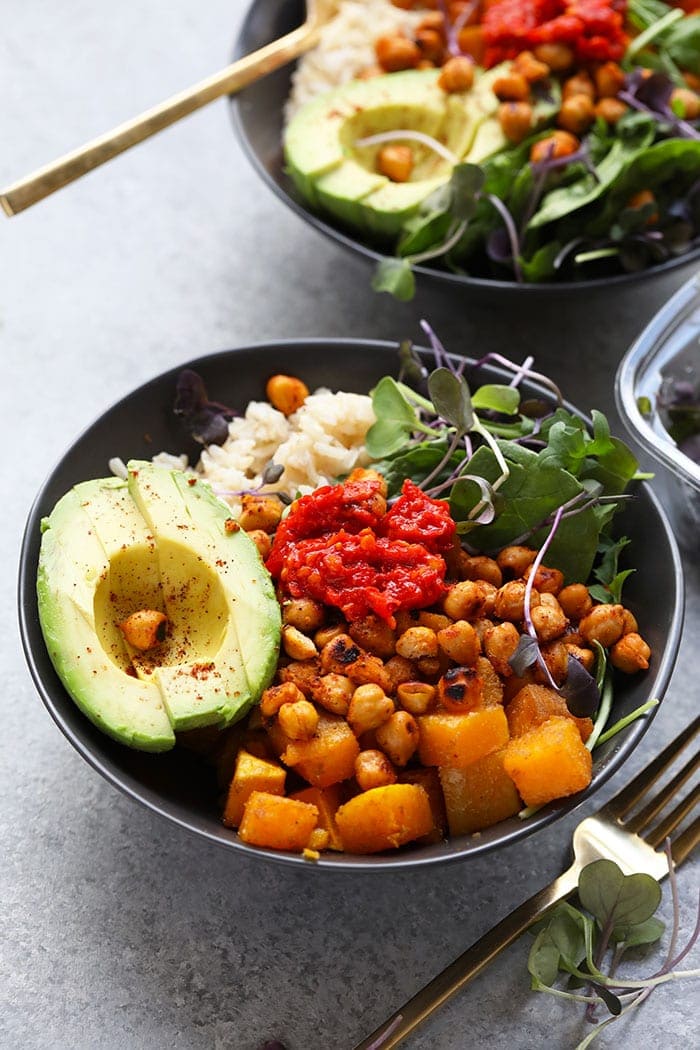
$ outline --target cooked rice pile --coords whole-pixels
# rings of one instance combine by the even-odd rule
[[[301,106],[317,96],[354,78],[363,70],[377,63],[373,44],[377,37],[403,30],[409,33],[424,16],[424,12],[405,11],[393,6],[388,0],[342,0],[337,15],[321,32],[320,43],[300,60],[292,77],[292,89],[285,111],[286,121],[290,120]]]
[[[239,506],[238,492],[259,488],[265,468],[271,461],[285,468],[278,483],[260,488],[264,492],[280,491],[292,497],[329,483],[370,461],[363,441],[375,418],[370,397],[346,392],[333,393],[321,390],[308,397],[300,410],[288,418],[265,402],[250,402],[244,416],[232,420],[229,425],[229,436],[223,446],[208,446],[202,453],[196,472],[210,482],[215,492],[235,509]],[[187,458],[162,454],[153,461],[166,466],[187,469]]]

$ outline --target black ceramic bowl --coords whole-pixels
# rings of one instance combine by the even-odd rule
[[[302,199],[290,178],[285,174],[282,154],[283,108],[290,91],[291,66],[286,66],[252,85],[231,99],[233,123],[244,150],[258,173],[275,194],[303,220],[341,246],[375,263],[382,258],[382,253],[367,243],[358,240],[352,230],[344,229],[340,223],[316,213]],[[436,282],[465,296],[477,294],[481,301],[490,293],[496,293],[499,300],[506,294],[550,299],[575,290],[587,294],[597,290],[622,291],[650,279],[675,271],[700,258],[700,246],[687,254],[639,272],[606,276],[584,281],[534,284],[519,284],[514,281],[494,280],[465,276],[427,265],[413,267],[420,281]],[[246,55],[291,31],[303,22],[305,7],[303,0],[252,0],[235,46],[235,57]]]
[[[78,438],[46,480],[31,511],[22,547],[19,586],[19,611],[22,639],[32,676],[49,713],[80,754],[112,784],[174,823],[238,853],[313,867],[357,870],[432,864],[472,856],[515,841],[568,813],[599,788],[631,754],[649,725],[649,714],[596,750],[593,781],[586,792],[547,807],[527,822],[514,817],[475,836],[462,836],[429,847],[408,847],[394,854],[368,857],[328,853],[314,866],[295,855],[249,847],[221,824],[213,773],[187,752],[177,749],[160,756],[130,750],[105,736],[85,718],[63,688],[48,657],[39,625],[35,585],[40,539],[40,521],[70,486],[79,481],[107,475],[110,457],[147,458],[162,450],[198,454],[187,442],[172,409],[178,367],[146,383],[104,413]],[[683,602],[682,574],[676,546],[661,508],[646,485],[641,485],[636,499],[620,516],[618,530],[630,537],[629,556],[631,564],[649,565],[648,552],[653,551],[654,571],[633,573],[626,586],[625,602],[632,608],[655,655],[649,673],[622,679],[616,692],[615,718],[628,714],[651,697],[662,697],[671,673],[681,633]],[[367,392],[383,374],[397,372],[396,343],[340,340],[310,340],[252,346],[207,356],[188,364],[202,375],[212,398],[243,408],[249,400],[264,398],[265,380],[276,372],[301,375],[309,386]],[[504,381],[504,374],[490,367],[479,371],[481,381]]]

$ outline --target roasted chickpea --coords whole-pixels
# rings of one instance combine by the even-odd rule
[[[141,652],[145,652],[157,647],[165,641],[169,624],[168,617],[161,611],[150,609],[142,609],[133,613],[118,625],[128,645]]]
[[[346,676],[331,672],[318,678],[312,687],[311,694],[314,701],[332,713],[343,716],[347,715],[349,705],[356,687],[352,681]]]
[[[396,652],[396,638],[394,630],[386,623],[373,614],[370,614],[360,620],[355,621],[350,625],[348,630],[351,637],[360,645],[373,654],[384,659],[391,657]]]
[[[304,633],[309,634],[319,629],[324,622],[325,616],[323,605],[308,598],[286,599],[283,604],[283,619],[285,624],[296,628]]]
[[[359,735],[369,730],[376,729],[391,717],[395,709],[393,702],[378,685],[365,684],[357,687],[354,692],[348,708],[347,719],[355,734]]]
[[[541,564],[536,570],[533,581],[533,587],[542,595],[545,593],[556,595],[561,589],[563,585],[563,574],[559,569],[551,568]],[[524,578],[527,582],[532,574],[532,568],[530,567],[524,572]]]
[[[687,86],[696,93],[700,93],[700,76],[689,71],[685,71],[683,74],[683,78]]]
[[[522,621],[525,615],[524,608],[526,589],[526,583],[522,580],[512,580],[503,585],[496,593],[494,601],[494,613],[499,619],[510,621],[514,623]],[[530,610],[540,604],[540,598],[538,592],[533,590],[530,596]]]
[[[436,681],[442,672],[442,663],[439,657],[423,657],[416,661],[416,665],[419,673],[425,680],[432,681]]]
[[[510,142],[517,144],[527,137],[532,128],[533,116],[533,110],[530,102],[518,102],[513,101],[502,103],[498,109],[498,120],[504,135]]]
[[[247,494],[242,497],[242,508],[239,520],[240,527],[246,531],[261,530],[265,532],[274,532],[281,518],[283,507],[281,501],[274,496],[251,494]]]
[[[287,416],[297,411],[304,403],[309,394],[308,387],[299,379],[295,377],[281,374],[271,376],[266,385],[266,395],[273,407]]]
[[[377,743],[396,766],[405,766],[417,748],[419,740],[419,731],[418,724],[410,713],[404,710],[394,711],[389,719],[377,728],[376,733]]]
[[[321,650],[331,641],[340,635],[346,633],[346,626],[339,624],[333,624],[320,628],[314,635],[314,641],[318,649]]]
[[[585,94],[576,94],[563,100],[556,121],[559,127],[576,135],[580,135],[588,129],[595,119],[595,111],[593,101]]]
[[[260,711],[265,718],[271,718],[276,715],[283,705],[292,705],[305,699],[304,693],[294,684],[289,682],[271,686],[263,692],[260,703]]]
[[[493,600],[497,589],[485,581],[462,581],[452,586],[443,600],[443,608],[446,614],[455,620],[463,619],[470,620],[482,615],[488,615],[493,607]]]
[[[589,74],[585,72],[578,72],[564,82],[562,89],[562,99],[566,100],[578,95],[584,95],[588,97],[590,101],[594,101],[596,96],[596,89],[593,81]]]
[[[559,685],[563,683],[566,678],[568,670],[568,658],[569,654],[566,646],[563,641],[556,639],[540,646],[540,650],[545,664],[555,682]],[[535,678],[538,679],[538,670],[541,674],[541,668],[536,665],[535,672]],[[546,680],[543,684],[550,684]]]
[[[432,658],[437,656],[438,650],[438,643],[436,633],[428,627],[411,627],[396,640],[396,650],[397,654],[411,660],[417,660],[427,657]]]
[[[538,163],[571,155],[579,149],[580,143],[576,136],[565,130],[557,130],[550,135],[534,143],[530,151],[530,162]]]
[[[445,19],[443,13],[439,11],[431,11],[425,13],[417,27],[417,30],[430,29],[439,33],[442,39],[445,35]]]
[[[382,751],[372,749],[361,751],[355,761],[355,777],[361,790],[365,791],[395,783],[397,779],[396,773],[390,761]]]
[[[584,648],[566,641],[564,644],[568,654],[569,654],[579,661],[589,673],[592,672],[595,662],[595,655],[593,650]]]
[[[481,25],[467,25],[458,31],[458,42],[461,53],[467,55],[477,64],[483,64],[485,52],[485,44],[483,28]]]
[[[279,677],[283,683],[290,682],[297,686],[306,697],[310,696],[314,684],[321,671],[319,658],[314,658],[309,660],[299,661],[293,661],[279,669]]]
[[[396,72],[416,67],[421,58],[421,51],[414,42],[399,34],[380,36],[375,43],[375,53],[379,64],[385,72]]]
[[[470,57],[458,56],[449,59],[442,68],[438,81],[438,86],[447,93],[465,92],[471,89],[474,79],[474,64]]]
[[[318,712],[312,703],[304,698],[295,702],[282,704],[278,712],[278,718],[279,724],[285,734],[293,740],[307,740],[313,736],[318,726],[319,718]]]
[[[597,641],[604,647],[610,647],[622,637],[624,626],[624,611],[622,605],[612,604],[601,604],[594,607],[581,621],[579,625],[579,630],[582,636],[589,645]]]
[[[557,595],[559,603],[566,616],[573,620],[577,621],[581,619],[590,612],[593,603],[587,588],[583,583],[575,583],[562,588]]]
[[[379,486],[378,490],[381,496],[386,499],[388,492],[388,485],[385,477],[377,471],[371,468],[356,467],[347,477],[347,481],[375,481]]]
[[[465,555],[460,562],[461,578],[469,580],[484,580],[499,588],[503,582],[501,569],[495,559],[483,555],[473,556]]]
[[[400,706],[415,716],[426,713],[433,705],[437,691],[434,686],[428,683],[419,681],[408,681],[400,684],[397,689],[397,698]]]
[[[522,51],[517,55],[512,64],[514,69],[519,73],[530,83],[534,83],[546,78],[550,72],[549,66],[545,63],[537,59],[531,51]]]
[[[437,632],[438,646],[443,653],[457,664],[468,666],[473,665],[481,651],[481,643],[478,635],[472,624],[464,620],[459,620]]]
[[[631,633],[638,633],[638,624],[636,618],[632,612],[626,608],[623,607],[623,635]]]
[[[611,647],[610,658],[613,666],[626,673],[630,674],[640,670],[648,669],[651,652],[650,647],[637,632],[630,632],[624,636]]]
[[[562,73],[571,67],[574,61],[574,53],[572,49],[566,45],[561,43],[544,43],[534,47],[534,54],[537,59],[547,65],[551,71],[558,73]]]
[[[256,547],[263,561],[268,557],[272,546],[272,539],[268,533],[260,529],[249,530],[247,534]]]
[[[389,683],[387,692],[391,693],[395,693],[401,683],[414,680],[417,674],[417,669],[415,663],[400,656],[392,656],[384,665],[384,671]]]
[[[504,679],[514,674],[509,662],[517,648],[520,638],[520,633],[513,623],[507,621],[494,627],[485,633],[484,640],[484,653],[495,669]],[[533,618],[534,612],[539,610],[533,610]]]
[[[282,643],[285,653],[293,660],[297,660],[302,661],[311,659],[318,656],[318,651],[312,639],[293,626],[289,625],[285,625],[282,629]]]
[[[522,577],[527,569],[535,559],[537,552],[533,549],[522,546],[509,546],[502,549],[497,555],[496,560],[503,573],[516,578]]]
[[[516,71],[511,71],[500,76],[493,82],[492,89],[497,98],[501,101],[528,101],[530,96],[530,86],[528,82],[522,74]]]
[[[455,667],[446,672],[438,682],[438,698],[442,706],[448,711],[454,713],[464,713],[475,709],[481,706],[483,698],[483,681],[476,669],[467,667]]]
[[[598,100],[594,108],[595,116],[603,119],[609,124],[614,125],[623,117],[628,110],[627,105],[619,99],[610,97],[605,97]]]
[[[558,602],[554,605],[550,603],[542,603],[531,610],[531,620],[540,641],[550,641],[563,635],[568,625],[568,621]]]
[[[380,148],[377,155],[376,163],[378,172],[396,183],[404,183],[410,180],[414,165],[413,152],[410,146],[396,143],[390,143]]]
[[[595,85],[597,93],[600,98],[604,98],[616,96],[623,87],[625,82],[625,73],[618,64],[612,61],[608,61],[596,69],[594,73]]]
[[[429,60],[438,66],[442,61],[444,53],[444,47],[443,34],[439,31],[433,28],[425,27],[418,27],[414,34],[414,39],[424,58]]]

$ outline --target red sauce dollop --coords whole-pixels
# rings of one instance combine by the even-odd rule
[[[321,488],[294,503],[287,518],[279,525],[266,566],[278,581],[283,592],[294,598],[307,597],[339,608],[350,622],[372,613],[391,623],[396,610],[431,606],[444,595],[446,566],[443,556],[454,544],[455,526],[445,501],[430,499],[410,480],[404,481],[401,495],[388,512],[379,481],[370,479]]]
[[[490,67],[507,59],[515,58],[519,52],[546,43],[562,43],[572,48],[578,61],[620,61],[629,42],[623,26],[627,5],[626,0],[501,0],[488,8],[483,19],[484,40],[486,45],[485,64]]]

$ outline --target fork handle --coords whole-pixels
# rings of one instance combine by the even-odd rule
[[[371,1034],[355,1046],[353,1050],[371,1050],[375,1047],[387,1050],[397,1046],[416,1028],[453,995],[480,973],[499,953],[511,944],[534,923],[541,918],[556,904],[567,897],[576,889],[580,868],[575,862],[571,868],[519,906],[485,934],[425,986]]]
[[[90,171],[219,97],[236,92],[254,81],[291,61],[313,45],[318,35],[318,26],[312,22],[304,25],[152,108],[25,177],[0,193],[0,204],[8,216],[15,215]]]

